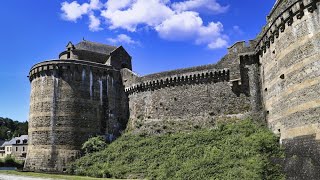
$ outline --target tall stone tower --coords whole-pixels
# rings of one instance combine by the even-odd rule
[[[267,122],[272,131],[280,136],[282,144],[286,147],[287,157],[293,157],[293,159],[285,165],[285,170],[288,171],[288,179],[320,179],[320,90],[320,4],[319,0],[278,0],[276,4],[269,15],[267,24],[257,39],[258,42],[256,50],[260,56],[261,70],[261,77],[263,97],[263,101]]]
[[[131,58],[122,46],[117,47],[94,43],[87,41],[83,41],[74,46],[70,41],[65,50],[59,55],[59,59],[46,61],[37,64],[32,67],[30,71],[29,77],[31,84],[31,96],[29,122],[29,146],[25,166],[25,170],[38,171],[64,171],[67,163],[77,157],[82,144],[92,135],[105,135],[110,140],[118,136],[120,132],[124,129],[128,118],[127,103],[123,88],[119,71],[123,68],[127,68],[131,69]]]

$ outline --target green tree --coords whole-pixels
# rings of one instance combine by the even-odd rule
[[[28,134],[28,122],[21,122],[15,121],[11,119],[7,118],[4,118],[0,117],[0,139],[9,140],[14,137],[21,136],[19,135],[24,135]]]

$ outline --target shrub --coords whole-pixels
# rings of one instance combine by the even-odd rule
[[[85,154],[89,154],[91,153],[100,151],[106,148],[107,145],[103,137],[101,136],[96,136],[98,137],[93,137],[89,139],[83,144],[82,149],[85,153]]]
[[[10,156],[6,156],[4,159],[0,160],[0,167],[17,167],[19,169],[23,168],[24,162],[22,161],[16,160],[14,157]]]

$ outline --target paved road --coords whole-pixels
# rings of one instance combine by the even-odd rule
[[[38,178],[30,177],[22,176],[12,175],[0,174],[0,180],[52,180],[54,179],[46,178]]]

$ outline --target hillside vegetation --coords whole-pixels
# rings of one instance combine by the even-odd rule
[[[246,120],[227,124],[224,123],[219,125],[214,129],[208,130],[198,130],[193,132],[185,133],[168,134],[159,136],[149,136],[126,134],[121,137],[112,143],[104,150],[86,155],[70,165],[69,170],[73,174],[99,177],[153,179],[226,179],[230,180],[235,179],[285,179],[278,166],[271,163],[270,159],[282,157],[283,153],[279,145],[278,138],[273,135],[267,128],[255,123],[250,120]]]
[[[28,133],[28,122],[21,122],[15,121],[11,119],[7,118],[4,118],[0,117],[0,139],[6,140],[10,140],[11,138],[16,137],[22,135],[27,135]]]

